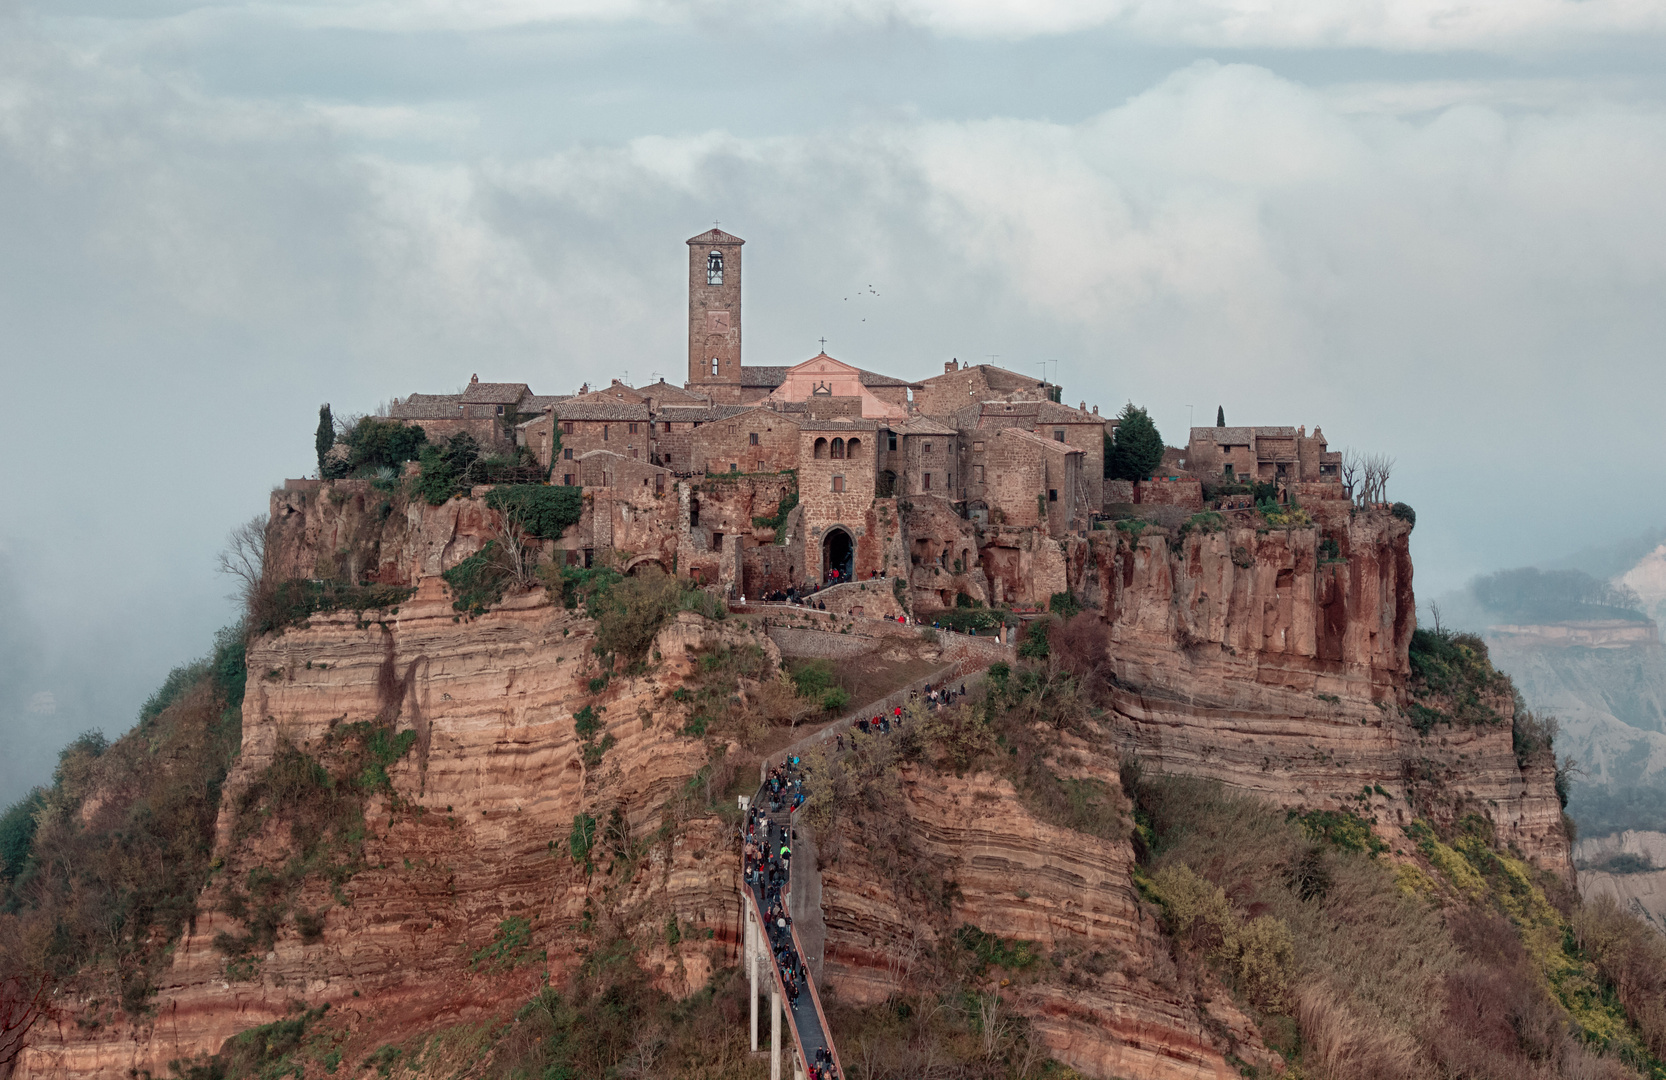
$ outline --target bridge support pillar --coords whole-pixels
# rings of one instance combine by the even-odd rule
[[[750,992],[750,1025],[751,1049],[755,1054],[759,1049],[759,970],[761,965],[760,942],[761,931],[749,903],[746,908],[746,960],[749,972]]]
[[[782,1080],[782,1010],[779,992],[771,985],[771,1067],[770,1074],[771,1080]]]

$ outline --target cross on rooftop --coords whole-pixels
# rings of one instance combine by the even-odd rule
[[[826,337],[819,338],[819,341],[823,352],[825,352],[825,345],[827,341]]]

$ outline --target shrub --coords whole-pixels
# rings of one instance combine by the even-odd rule
[[[1048,636],[1051,625],[1050,621],[1038,619],[1026,624],[1023,640],[1018,647],[1018,654],[1021,658],[1033,660],[1045,659],[1049,654]]]
[[[590,853],[594,845],[597,822],[593,816],[583,813],[574,816],[568,840],[568,848],[574,862],[590,866]]]
[[[1373,858],[1389,850],[1389,846],[1373,833],[1370,822],[1348,811],[1315,810],[1303,815],[1291,810],[1289,816],[1299,824],[1303,832],[1313,840],[1325,843],[1345,851],[1367,853]]]
[[[667,619],[681,609],[685,591],[685,583],[665,573],[656,566],[649,566],[631,577],[617,581],[590,603],[591,613],[598,623],[597,643],[600,648],[633,662],[645,657],[655,637]]]
[[[1416,514],[1412,507],[1402,502],[1395,502],[1391,508],[1391,514],[1396,518],[1402,520],[1415,528]]]
[[[501,601],[511,581],[511,576],[494,556],[497,541],[489,540],[481,550],[465,559],[441,575],[454,592],[453,609],[471,615],[479,615]]]
[[[1080,613],[1083,609],[1081,603],[1073,593],[1067,590],[1052,594],[1049,600],[1049,611],[1064,619],[1068,619]]]
[[[789,675],[799,696],[807,698],[820,698],[828,691],[834,688],[834,673],[830,661],[818,660],[799,661],[790,668]]]
[[[348,451],[342,474],[349,476],[369,475],[382,468],[397,468],[407,461],[418,459],[427,442],[427,435],[422,427],[397,420],[368,416],[360,418],[340,439]]]
[[[1513,692],[1509,678],[1492,666],[1485,642],[1475,634],[1418,628],[1414,632],[1408,649],[1413,676],[1412,695],[1422,702],[1423,713],[1414,713],[1424,731],[1430,722],[1449,722],[1464,726],[1503,723],[1503,716],[1487,701]]]
[[[1014,971],[1029,968],[1042,959],[1042,949],[1036,942],[1013,938],[1002,938],[987,932],[972,924],[963,924],[955,935],[956,941],[976,958],[975,974],[981,974],[990,967],[998,967]]]
[[[836,713],[842,710],[849,704],[850,694],[843,687],[832,687],[822,692],[820,699],[821,706],[825,712]]]
[[[1225,519],[1222,514],[1214,511],[1204,511],[1190,516],[1180,527],[1178,531],[1179,538],[1183,538],[1193,532],[1197,532],[1205,534],[1224,531],[1226,524]]]
[[[1518,703],[1513,720],[1513,745],[1518,764],[1524,766],[1541,754],[1552,751],[1559,726],[1557,718],[1553,716],[1540,716]]]
[[[407,601],[416,591],[412,588],[389,585],[353,585],[340,582],[303,579],[291,579],[277,584],[272,592],[270,601],[262,606],[252,628],[258,632],[268,632],[303,622],[313,614],[337,611],[385,611]]]
[[[531,958],[531,923],[526,917],[512,916],[499,922],[489,943],[473,953],[470,966],[472,970],[486,969],[499,972],[510,970]]]
[[[470,469],[480,457],[479,443],[468,432],[460,432],[453,436],[442,446],[428,444],[422,447],[419,457],[421,472],[415,483],[416,491],[431,505],[441,505],[461,491],[467,491]]]
[[[567,527],[577,523],[581,517],[583,505],[581,487],[531,484],[515,484],[495,487],[486,496],[486,505],[517,521],[530,537],[545,539],[559,539]]]

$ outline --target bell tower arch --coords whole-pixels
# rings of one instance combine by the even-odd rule
[[[718,401],[739,401],[741,386],[741,285],[743,240],[716,228],[687,240],[689,252],[689,348],[688,385],[702,390]]]

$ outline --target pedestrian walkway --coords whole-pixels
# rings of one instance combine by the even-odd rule
[[[800,755],[791,753],[768,769],[756,794],[747,800],[742,828],[744,913],[743,956],[751,988],[750,1006],[752,1050],[759,1050],[759,980],[769,979],[771,1080],[782,1080],[782,1017],[790,1026],[795,1076],[809,1080],[845,1080],[802,943],[791,916],[793,844],[796,840],[795,815],[809,793]],[[872,720],[861,719],[843,730],[878,736],[892,735],[905,724],[901,705],[877,713]],[[843,731],[835,739],[840,753],[846,748]]]

